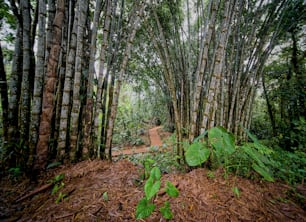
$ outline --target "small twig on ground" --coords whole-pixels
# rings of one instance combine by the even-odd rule
[[[73,216],[74,216],[75,213],[71,213],[67,214],[55,217],[56,220],[68,217]]]
[[[51,182],[50,184],[46,184],[36,189],[24,196],[20,198],[15,201],[17,203],[22,201],[37,194],[46,190],[53,186],[53,185]]]

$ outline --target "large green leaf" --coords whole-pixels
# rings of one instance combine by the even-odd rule
[[[144,189],[145,190],[146,198],[149,200],[159,191],[161,183],[160,181],[154,181],[152,177],[150,177],[146,182]]]
[[[170,182],[168,180],[166,183],[166,190],[167,194],[171,197],[178,197],[179,193],[178,189]]]
[[[265,168],[254,163],[253,165],[252,163],[252,168],[258,173],[266,180],[272,182],[274,182],[274,180],[272,176]]]
[[[162,215],[164,218],[169,220],[172,219],[173,215],[171,211],[170,204],[168,201],[166,201],[163,206],[163,207],[160,208],[160,211]]]
[[[151,203],[145,198],[141,199],[137,205],[136,210],[136,219],[141,219],[146,218],[151,215],[151,214],[154,210],[155,209],[155,205]]]
[[[185,158],[188,165],[191,166],[197,166],[203,163],[208,159],[211,151],[203,146],[205,145],[199,142],[195,142],[197,143],[193,143],[187,150],[185,154]]]
[[[227,132],[225,128],[221,127],[213,127],[215,128],[211,128],[208,132],[208,138],[210,143],[215,149],[218,156],[220,156],[222,153],[231,154],[235,151],[235,138],[233,135],[233,134]]]

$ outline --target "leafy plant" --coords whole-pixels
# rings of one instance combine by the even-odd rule
[[[9,171],[10,175],[12,179],[17,179],[21,176],[22,172],[20,167],[12,167],[14,168],[10,168]]]
[[[151,168],[154,166],[158,166],[162,173],[170,173],[174,171],[182,171],[184,170],[183,166],[179,164],[178,159],[180,157],[172,152],[154,152],[156,153],[137,154],[129,157],[129,160],[136,164],[142,165],[145,167],[143,168],[147,167],[146,174],[146,178],[145,177],[143,173],[141,179],[142,179],[147,179]],[[145,162],[149,161],[147,160],[151,160],[154,161],[150,164]],[[146,165],[150,165],[151,166],[145,166]]]
[[[233,193],[239,198],[240,196],[240,191],[238,187],[236,186],[232,188]]]
[[[54,184],[54,186],[53,186],[51,194],[54,195],[57,193],[58,193],[58,195],[55,201],[57,204],[62,201],[67,197],[67,194],[60,192],[59,192],[65,185],[63,181],[61,180],[63,180],[65,175],[63,174],[59,174],[55,176],[50,182]]]
[[[186,161],[189,166],[197,166],[202,164],[203,163],[209,158],[210,154],[210,150],[206,147],[204,143],[199,142],[195,142],[188,148],[185,154],[186,156]]]
[[[215,176],[214,172],[210,171],[207,173],[207,176],[212,179],[216,177]]]
[[[105,201],[108,201],[109,200],[108,193],[106,192],[104,192],[102,197],[103,197],[104,202]]]
[[[230,169],[235,170],[239,173],[239,168],[243,168],[247,173],[251,168],[255,171],[262,176],[265,180],[270,181],[274,181],[271,169],[274,163],[268,157],[273,151],[270,149],[259,143],[256,137],[246,130],[246,132],[253,141],[253,143],[247,143],[241,146],[236,146],[234,136],[226,131],[223,127],[215,127],[208,130],[208,143],[200,142],[198,138],[196,139],[194,143],[189,146],[186,151],[185,156],[186,161],[189,166],[198,166],[202,164],[210,158],[212,162],[211,164],[218,167],[222,166],[226,169],[225,174]],[[199,136],[203,138],[203,134]]]
[[[144,189],[145,193],[145,197],[140,200],[137,205],[136,210],[136,217],[137,219],[141,219],[149,217],[155,209],[156,207],[153,201],[157,194],[160,189],[161,183],[161,172],[159,168],[155,166],[151,169],[149,178],[148,179],[145,184]],[[160,211],[162,215],[165,219],[172,219],[173,215],[171,211],[170,204],[167,200],[162,207],[161,206]],[[167,181],[166,183],[166,187],[165,189],[167,194],[171,197],[176,197],[179,195],[179,191],[177,189],[171,182]]]

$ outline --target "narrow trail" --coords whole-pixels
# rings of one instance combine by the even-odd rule
[[[150,148],[151,147],[154,146],[162,146],[162,142],[160,137],[158,133],[158,129],[162,128],[160,127],[162,126],[158,126],[151,129],[149,129],[149,136],[150,142],[150,147],[144,146],[136,148],[127,149],[121,150],[117,150],[112,152],[112,156],[115,157],[121,155],[129,155],[141,153],[145,153],[150,152]]]
[[[151,129],[149,129],[149,133],[150,143],[151,146],[162,146],[162,142],[160,137],[158,133],[158,129],[162,128],[160,127],[162,126],[158,126],[156,127],[155,127]]]

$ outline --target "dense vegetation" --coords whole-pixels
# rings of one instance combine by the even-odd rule
[[[150,158],[161,172],[169,172],[175,167],[180,170],[190,167],[204,166],[214,169],[222,167],[226,173],[234,173],[250,178],[258,178],[258,174],[268,181],[280,179],[292,184],[302,183],[306,175],[306,93],[305,38],[306,6],[303,0],[241,1],[180,1],[166,0],[162,1],[72,0],[43,0],[35,1],[25,0],[21,1],[0,1],[1,34],[0,61],[1,116],[1,143],[0,148],[1,170],[16,176],[24,172],[30,175],[46,168],[51,162],[75,162],[90,158],[112,159],[112,147],[124,144],[139,145],[144,143],[140,137],[151,124],[161,123],[165,129],[174,133],[165,146],[171,146],[173,152],[164,152],[156,156],[134,157],[133,161],[143,163]]]

